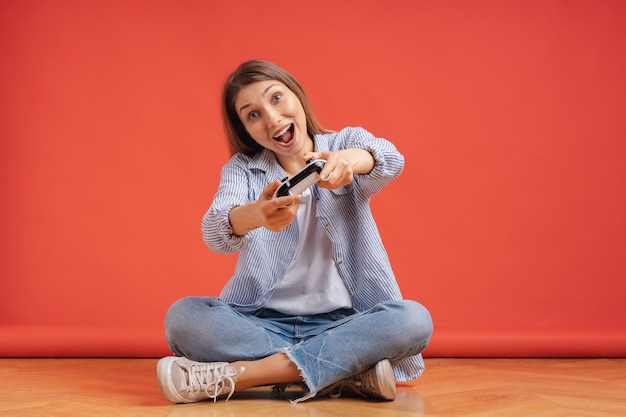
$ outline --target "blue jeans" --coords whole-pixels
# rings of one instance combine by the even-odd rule
[[[382,359],[389,359],[393,367],[411,356],[419,354],[426,348],[433,330],[430,314],[421,304],[408,300],[389,301],[382,303],[367,311],[339,310],[330,313],[308,316],[290,316],[271,310],[261,310],[253,314],[241,314],[216,297],[186,297],[175,302],[168,311],[165,320],[166,337],[170,348],[176,355],[200,362],[231,362],[243,360],[256,360],[281,352],[285,353],[298,368],[310,393],[304,398],[310,398],[329,385],[369,369]]]

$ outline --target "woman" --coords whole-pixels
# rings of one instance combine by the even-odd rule
[[[396,379],[403,381],[419,377],[424,367],[420,353],[426,348],[433,330],[429,312],[415,301],[403,300],[369,207],[370,198],[401,173],[405,159],[388,140],[377,138],[362,128],[346,128],[334,133],[323,128],[315,118],[301,85],[287,72],[269,61],[252,60],[241,64],[228,79],[223,90],[223,116],[232,156],[222,169],[219,188],[202,222],[203,241],[216,253],[240,253],[233,275],[218,297],[186,297],[172,304],[165,318],[166,337],[175,356],[160,359],[157,368],[159,386],[165,398],[179,404],[212,399],[257,386],[301,382],[307,392],[295,402],[328,393],[355,392],[370,398],[394,400]],[[311,160],[326,160],[318,182],[300,195],[273,197],[282,177],[292,177]]]

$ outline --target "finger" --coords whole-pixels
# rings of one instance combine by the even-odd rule
[[[278,207],[278,209],[282,209],[287,208],[292,206],[298,202],[300,197],[296,195],[288,195],[290,196],[277,197],[275,200]]]
[[[324,158],[324,154],[320,152],[306,152],[303,156],[304,161],[308,163],[309,160],[315,160],[322,159],[327,159],[325,158]]]
[[[275,181],[270,182],[265,188],[262,193],[262,195],[268,199],[271,199],[278,188],[280,186],[281,182],[277,180],[273,180]]]

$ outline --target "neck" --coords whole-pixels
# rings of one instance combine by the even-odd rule
[[[308,152],[312,152],[314,148],[313,140],[311,140],[306,142],[306,143],[302,150],[295,155],[286,155],[276,154],[277,161],[281,166],[285,172],[287,176],[291,177],[301,170],[306,164],[304,158],[304,154]]]

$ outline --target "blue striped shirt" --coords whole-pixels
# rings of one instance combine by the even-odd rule
[[[375,158],[375,166],[369,174],[355,175],[352,183],[335,190],[323,189],[315,185],[310,188],[316,203],[316,217],[326,231],[332,243],[334,263],[352,299],[353,307],[359,311],[367,310],[384,301],[403,299],[370,208],[370,198],[402,173],[404,158],[391,142],[374,136],[362,128],[347,127],[338,132],[316,135],[314,139],[316,152],[358,148],[368,150]],[[234,273],[221,292],[220,297],[238,311],[251,312],[262,308],[283,276],[295,254],[298,243],[298,222],[293,222],[281,232],[273,232],[261,227],[240,236],[233,235],[228,216],[231,209],[256,200],[270,181],[282,178],[286,175],[271,151],[264,150],[251,157],[241,154],[234,155],[222,169],[220,183],[212,204],[202,219],[202,231],[204,242],[216,253],[239,253]],[[417,378],[425,368],[420,354],[407,360],[395,369],[397,380],[402,381]]]

